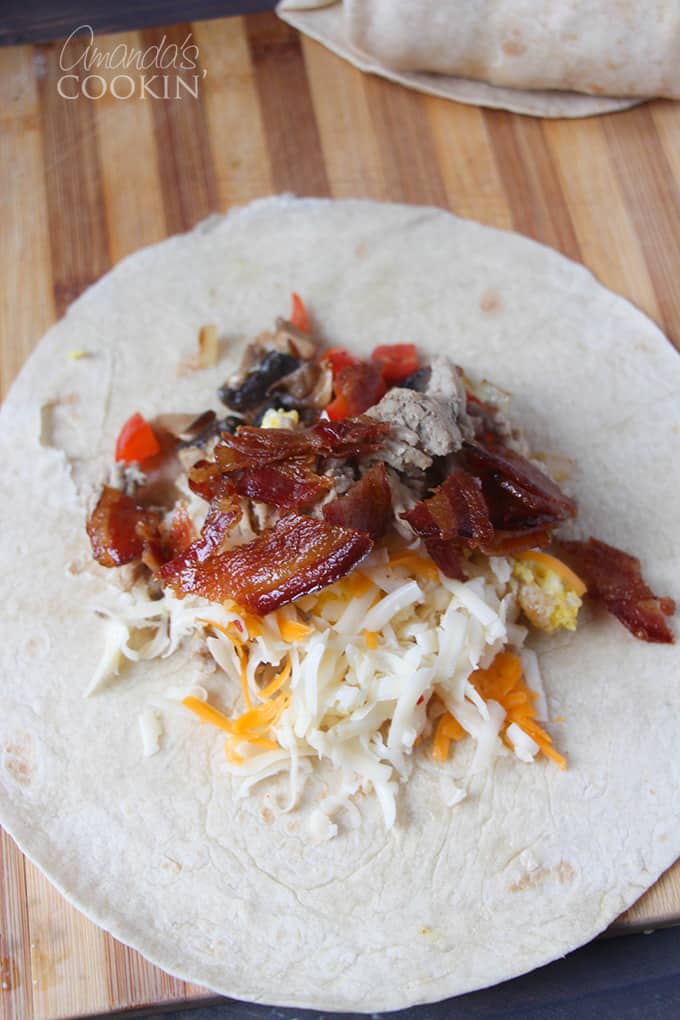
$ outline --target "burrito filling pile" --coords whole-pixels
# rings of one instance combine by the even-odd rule
[[[241,797],[267,777],[288,773],[287,811],[296,806],[313,759],[325,759],[338,771],[339,789],[321,803],[313,818],[318,838],[332,838],[339,805],[351,812],[354,795],[375,793],[388,828],[397,820],[399,783],[407,781],[417,754],[445,763],[460,742],[473,742],[462,770],[442,772],[442,800],[451,807],[467,796],[469,779],[499,755],[513,755],[527,765],[543,757],[563,769],[567,763],[547,731],[548,711],[536,654],[524,644],[530,630],[575,630],[585,592],[643,641],[671,642],[672,599],[656,597],[643,580],[638,559],[593,537],[586,541],[560,540],[555,531],[576,516],[576,504],[557,485],[569,475],[566,458],[532,455],[521,432],[505,415],[510,396],[485,381],[474,381],[444,356],[422,364],[413,343],[378,346],[366,360],[340,348],[321,351],[303,301],[294,294],[292,315],[248,345],[239,371],[218,390],[222,411],[165,415],[148,422],[135,412],[118,435],[113,472],[86,524],[94,557],[116,580],[109,593],[107,642],[88,694],[111,682],[125,662],[171,656],[184,641],[199,640],[211,685],[195,677],[167,694],[204,722],[224,732],[225,769],[241,779]],[[217,329],[201,329],[197,358],[184,371],[215,365],[218,357]],[[162,727],[156,712],[140,717],[145,754],[158,750]]]

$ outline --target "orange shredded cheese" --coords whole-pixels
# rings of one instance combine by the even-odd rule
[[[303,623],[288,616],[283,611],[278,611],[276,617],[281,637],[286,643],[294,643],[298,641],[303,640],[313,632],[313,628]]]
[[[511,747],[510,741],[505,735],[508,725],[515,723],[536,742],[544,756],[551,759],[562,769],[566,769],[566,760],[553,746],[551,737],[539,725],[536,720],[534,703],[537,695],[527,687],[524,681],[521,660],[511,652],[501,652],[496,657],[489,668],[476,670],[470,675],[470,680],[484,700],[494,699],[506,710],[506,715],[501,733],[505,742]]]
[[[439,574],[436,564],[431,560],[414,552],[407,551],[391,558],[388,562],[388,566],[393,567],[400,566],[408,570],[413,574],[417,576],[424,576],[431,580],[438,580]]]
[[[372,650],[376,650],[379,646],[379,641],[378,634],[375,632],[367,630],[364,630],[363,633],[364,638],[367,649]]]
[[[230,733],[233,733],[233,722],[220,711],[192,696],[188,696],[183,699],[183,705],[192,711],[203,721],[216,726]]]
[[[537,550],[529,550],[515,555],[515,559],[537,564],[553,572],[569,587],[580,597],[586,593],[587,589],[585,583],[569,567],[556,557]]]
[[[292,668],[291,660],[289,655],[285,665],[282,669],[267,686],[260,691],[259,695],[262,700],[267,699],[283,686],[290,676]]]
[[[449,754],[450,746],[452,740],[456,741],[461,739],[466,736],[466,732],[449,712],[445,712],[439,718],[436,728],[431,752],[434,759],[441,762],[447,760]]]

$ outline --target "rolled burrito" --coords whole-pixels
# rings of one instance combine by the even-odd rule
[[[419,89],[463,101],[549,116],[580,116],[622,108],[646,97],[680,98],[680,1],[668,0],[645,5],[639,0],[502,0],[345,0],[330,4],[321,0],[282,0],[278,14],[361,67]]]

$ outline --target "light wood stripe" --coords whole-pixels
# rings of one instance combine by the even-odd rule
[[[44,173],[44,156],[38,95],[33,69],[33,50],[29,47],[0,49],[0,206],[2,234],[0,241],[0,293],[5,296],[0,301],[0,333],[6,340],[0,347],[0,397],[4,395],[38,338],[53,321],[54,315],[47,208]]]
[[[44,1020],[106,1010],[111,1006],[108,988],[105,946],[105,933],[90,922],[78,911],[65,904],[61,896],[36,868],[27,866],[27,898],[30,921],[30,950],[33,1015],[37,1020]]]
[[[482,112],[479,108],[452,103],[442,98],[424,96],[423,105],[433,135],[437,161],[443,178],[448,205],[453,212],[499,228],[512,229],[513,217]]]
[[[435,146],[427,120],[422,115],[422,97],[393,83],[385,81],[374,75],[368,75],[363,79],[371,115],[372,128],[378,143],[387,196],[392,201],[447,207],[447,197],[436,156]]]
[[[584,262],[605,285],[626,296],[657,321],[660,315],[658,304],[641,247],[624,202],[600,119],[590,118],[576,124],[565,120],[546,121],[543,128],[559,177],[560,187],[567,204]]]
[[[0,829],[0,1009],[5,1020],[25,1020],[32,1017],[32,995],[28,901],[26,893],[25,860],[11,839]]]
[[[59,46],[51,44],[36,48],[36,67],[38,78],[44,144],[45,172],[55,305],[58,315],[62,315],[68,305],[88,286],[97,280],[110,266],[104,199],[99,169],[93,101],[82,98],[71,101],[61,98],[56,88],[59,75]],[[71,48],[74,54],[82,51],[82,42],[74,41]]]
[[[216,178],[219,207],[225,209],[271,193],[272,183],[267,146],[258,98],[257,87],[243,18],[195,24],[192,28],[200,53],[201,66],[207,71],[201,90],[209,134],[209,141]]]
[[[581,254],[572,223],[543,132],[542,122],[536,118],[520,117],[498,110],[484,110],[483,114],[491,137],[499,170],[512,210],[514,229],[540,242],[554,247],[573,259],[580,260]]]
[[[170,98],[149,99],[155,132],[158,171],[169,234],[186,231],[218,208],[217,191],[200,88],[197,98],[182,89],[176,98],[174,81],[179,72],[168,75],[170,83]],[[145,47],[160,45],[163,41],[180,47],[190,31],[189,25],[177,25],[164,29],[147,29],[141,35]],[[193,86],[192,72],[186,71],[180,75]],[[163,85],[157,85],[155,90],[162,96]]]
[[[386,197],[387,191],[378,140],[372,130],[371,115],[364,85],[365,75],[315,42],[305,37],[303,41],[303,51],[309,79],[314,112],[319,129],[324,159],[333,196],[337,198],[359,197],[380,200]]]
[[[677,184],[680,180],[680,139],[677,126],[678,112],[678,103],[665,100],[658,100],[650,105],[651,114],[663,148],[673,173],[673,177]]]
[[[156,152],[152,103],[165,101],[143,98],[141,80],[144,74],[132,65],[123,71],[101,67],[97,71],[106,81],[108,89],[102,99],[89,101],[93,109],[96,123],[100,174],[109,243],[110,260],[113,264],[131,252],[163,239],[168,234],[162,197]],[[129,53],[144,46],[140,33],[99,36],[97,44],[104,53],[112,53],[117,46],[125,46]],[[125,80],[114,82],[123,74],[133,82],[134,91],[130,98],[119,99],[110,91],[112,87],[121,95],[126,95],[128,85]]]
[[[288,26],[267,16],[256,16],[248,20],[248,37],[253,65],[256,75],[260,105],[266,134],[274,190],[280,192],[290,191],[303,196],[329,196],[330,192],[317,125],[314,114],[299,36]]]
[[[680,236],[680,184],[674,180],[671,167],[660,143],[649,108],[646,104],[635,111],[628,111],[612,117],[603,118],[603,126],[628,211],[637,233],[654,284],[662,325],[672,342],[680,349],[680,289],[677,285],[678,271],[678,240]]]

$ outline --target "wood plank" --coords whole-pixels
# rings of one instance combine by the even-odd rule
[[[243,204],[270,193],[273,187],[266,141],[255,76],[244,21],[241,17],[196,25],[191,26],[201,55],[201,63],[208,73],[201,86],[210,146],[215,172],[219,207],[224,210],[235,204]]]
[[[110,91],[112,80],[121,74],[120,70],[100,67],[97,72],[104,78],[108,88],[102,99],[90,102],[94,109],[102,195],[106,222],[110,259],[113,264],[132,251],[164,239],[168,232],[162,196],[152,109],[153,101],[143,96],[140,83],[144,73],[133,64],[122,73],[133,83],[134,91],[129,98],[119,99]],[[125,46],[128,53],[146,46],[140,32],[99,37],[97,44],[104,53],[112,52],[116,46]],[[120,86],[112,86],[120,94],[125,95],[129,86],[123,80]]]
[[[25,1020],[32,1017],[32,989],[30,947],[31,941],[29,923],[25,873],[27,862],[14,843],[4,831],[0,828],[0,1000],[3,1017],[7,1020]]]
[[[552,158],[545,139],[543,122],[539,119],[513,115],[501,110],[483,110],[483,116],[487,124],[501,177],[511,205],[514,229],[540,242],[555,248],[571,258],[581,261],[581,252]]]
[[[387,190],[378,140],[372,129],[371,114],[365,88],[365,75],[314,41],[304,36],[302,43],[315,117],[319,130],[324,161],[332,194],[336,198],[362,197],[380,200],[386,198]]]
[[[5,340],[0,346],[0,398],[4,397],[11,383],[39,337],[53,321],[54,316],[43,145],[38,94],[34,72],[34,54],[31,47],[0,49],[0,179],[2,183],[0,206],[3,236],[0,246],[0,334]]]
[[[482,110],[475,107],[452,103],[442,98],[427,96],[422,101],[431,128],[438,163],[445,187],[448,207],[457,214],[501,229],[511,229],[513,225],[512,213]]]
[[[30,932],[30,956],[34,1020],[47,1020],[107,1011],[113,1005],[109,993],[105,944],[105,933],[90,922],[78,911],[70,907],[39,870],[26,862],[26,890]]]
[[[562,119],[544,123],[544,133],[559,179],[561,191],[565,199],[584,262],[604,285],[629,298],[656,321],[660,321],[660,310],[639,239],[629,216],[600,119],[590,118],[576,124]]]
[[[610,930],[615,933],[650,930],[680,923],[680,862],[677,862],[630,908],[613,923]]]
[[[678,260],[678,239],[680,235],[680,182],[674,179],[672,169],[658,135],[649,105],[602,119],[603,127],[629,214],[634,225],[652,278],[660,314],[660,323],[673,343],[680,349],[680,290],[677,286]]]
[[[256,76],[261,112],[266,133],[273,187],[276,192],[292,192],[298,195],[328,197],[330,193],[317,124],[315,118],[299,35],[284,23],[266,16],[248,18],[248,35],[251,57]]]
[[[152,86],[160,99],[149,98],[156,139],[157,165],[168,232],[172,234],[188,230],[205,217],[218,209],[217,190],[200,87],[196,97],[184,88],[178,88],[176,82],[179,77],[191,88],[195,86],[193,69],[189,69],[164,76],[169,84],[169,96],[165,99],[165,87],[160,84]],[[147,29],[142,33],[143,47],[158,46],[163,40],[180,48],[190,31],[189,25],[177,25],[164,29]],[[199,65],[199,76],[203,69]]]
[[[54,298],[57,314],[62,315],[68,305],[110,267],[107,230],[97,145],[94,102],[84,98],[72,101],[63,99],[58,93],[57,84],[60,75],[58,46],[50,44],[36,48],[35,66],[40,100],[44,153]],[[73,60],[83,50],[83,43],[75,41],[72,45]]]
[[[378,144],[382,169],[386,185],[385,197],[392,201],[447,207],[447,196],[437,160],[434,140],[428,122],[422,116],[422,96],[371,74],[363,80],[371,116],[371,125]]]

